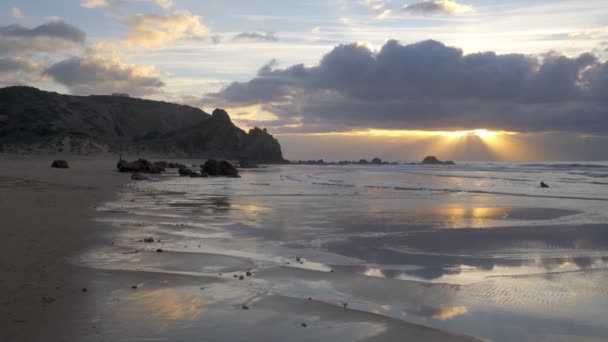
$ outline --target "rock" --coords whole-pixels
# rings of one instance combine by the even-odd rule
[[[211,176],[219,176],[232,177],[236,178],[239,177],[238,171],[232,164],[225,160],[219,161],[212,159],[206,161],[202,167],[202,171]]]
[[[150,178],[146,176],[139,173],[133,173],[131,177],[132,181],[133,180],[139,181],[150,180]]]
[[[154,238],[150,237],[149,238],[145,238],[143,241],[143,242],[148,243],[154,243],[155,239],[154,241]]]
[[[235,178],[239,177],[238,171],[232,164],[228,162],[223,160],[224,161],[220,161],[220,175],[228,177],[233,177]]]
[[[242,275],[240,275],[239,278],[239,280],[244,280],[245,277]]]
[[[69,168],[69,165],[67,161],[65,160],[55,160],[54,162],[53,160],[51,167],[54,168]]]
[[[252,276],[252,273],[248,271],[247,273],[246,271],[246,276],[249,276],[247,277]]]
[[[135,289],[139,288],[138,287],[137,285],[134,285],[130,288]]]
[[[442,161],[438,160],[435,156],[426,156],[420,164],[429,165],[454,165],[456,164],[452,161]]]
[[[299,262],[301,262],[301,258],[300,257],[296,257],[296,261]]]
[[[158,174],[164,171],[164,169],[159,167],[156,165],[144,159],[140,159],[131,162],[123,161],[124,160],[119,161],[117,165],[120,172],[125,172],[136,173],[134,172],[145,173]]]
[[[250,308],[248,306],[244,305],[242,306],[242,310],[247,310]]]
[[[371,163],[373,164],[377,164],[376,165],[382,164],[382,160],[379,158],[375,158],[373,159],[372,159]]]
[[[180,167],[178,171],[181,177],[182,176],[191,176],[193,172],[193,171],[186,167]]]
[[[156,252],[159,253],[165,252],[161,249],[157,249]]]
[[[219,163],[218,161],[213,159],[208,159],[202,166],[202,170],[208,174],[210,176],[219,176],[220,174],[220,168]]]
[[[83,288],[82,287],[81,292],[85,293],[89,290],[86,288],[87,287]]]
[[[304,322],[300,324],[302,328],[303,327],[307,327],[307,323]]]
[[[548,185],[542,181],[540,183],[540,187],[543,188],[549,188],[549,185]]]

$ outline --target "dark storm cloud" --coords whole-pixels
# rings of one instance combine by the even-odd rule
[[[102,57],[91,55],[84,55],[86,56],[72,58],[56,63],[47,69],[45,73],[57,82],[66,86],[73,94],[91,94],[128,93],[132,95],[139,96],[147,95],[157,93],[161,91],[164,84],[160,79],[157,72],[146,67],[122,63],[119,59],[107,59]]]
[[[278,38],[274,32],[243,32],[233,37],[234,41],[240,40],[259,41],[274,42],[278,41]]]
[[[376,53],[359,44],[341,45],[323,57],[318,66],[295,65],[285,69],[274,69],[274,64],[262,67],[255,78],[247,82],[234,82],[219,92],[205,96],[203,102],[208,104],[237,105],[259,104],[282,119],[296,118],[304,124],[299,130],[310,131],[329,131],[362,128],[421,129],[457,129],[488,128],[521,131],[600,131],[608,128],[608,65],[598,61],[596,57],[588,53],[575,57],[567,57],[552,53],[537,57],[520,54],[500,55],[490,52],[465,55],[460,49],[449,47],[433,40],[407,45],[390,40]]]

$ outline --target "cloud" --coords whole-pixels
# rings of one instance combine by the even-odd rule
[[[164,9],[170,9],[173,5],[173,0],[85,0],[81,3],[81,7],[86,8],[115,8],[122,5],[130,3],[143,2],[150,2],[154,1],[158,6]]]
[[[14,58],[10,57],[0,58],[0,86],[5,86],[19,84],[24,84],[41,78],[41,72],[44,68],[43,64],[27,59],[19,57]]]
[[[52,21],[30,29],[20,25],[0,26],[0,55],[19,55],[25,53],[50,52],[56,52],[84,45],[86,37],[85,33],[79,29],[62,21]]]
[[[403,9],[405,12],[429,15],[432,14],[444,14],[453,15],[467,13],[473,11],[473,7],[468,5],[459,3],[455,1],[449,0],[445,0],[429,1],[425,0],[425,1],[414,3],[409,5],[405,5]]]
[[[245,40],[258,41],[275,42],[279,40],[278,38],[274,32],[243,32],[233,37],[233,40]]]
[[[21,9],[17,7],[13,7],[11,10],[11,16],[14,18],[22,18],[23,16]]]
[[[379,20],[383,20],[390,17],[392,10],[389,9],[382,12],[376,16],[375,15],[375,19]]]
[[[54,64],[45,70],[44,74],[50,77],[57,82],[65,86],[74,94],[108,94],[116,92],[127,93],[136,96],[141,96],[160,93],[164,84],[160,79],[159,73],[155,68],[124,63],[117,57],[103,57],[88,53],[82,56],[70,58]]]
[[[274,64],[261,68],[256,77],[246,82],[234,82],[217,93],[207,94],[202,100],[203,105],[234,107],[258,105],[277,116],[277,126],[290,121],[290,128],[282,127],[281,132],[297,131],[310,132],[345,131],[366,128],[417,130],[461,130],[481,128],[515,131],[551,131],[606,132],[608,126],[608,63],[602,63],[593,55],[587,53],[574,57],[568,57],[553,53],[537,56],[488,52],[465,55],[462,50],[434,41],[425,41],[414,44],[404,45],[393,40],[388,42],[377,52],[361,44],[339,45],[322,58],[318,65],[309,67],[300,64],[278,70]]]
[[[209,34],[209,30],[202,22],[199,16],[186,11],[180,11],[170,15],[141,14],[133,16],[128,16],[123,18],[124,23],[128,26],[130,31],[124,39],[124,43],[129,47],[142,48],[148,48],[161,47],[176,41],[187,40],[201,40]]]
[[[168,9],[172,7],[173,5],[173,1],[171,0],[156,0],[156,4],[160,7],[164,9]]]

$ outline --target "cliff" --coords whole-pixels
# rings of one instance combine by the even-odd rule
[[[225,111],[218,109],[211,115],[195,107],[121,96],[73,96],[43,91],[29,87],[8,87],[0,89],[0,152],[19,153],[67,153],[80,154],[117,153],[154,154],[181,157],[245,159],[261,162],[283,162],[280,143],[264,130],[256,128],[246,132],[234,125]]]

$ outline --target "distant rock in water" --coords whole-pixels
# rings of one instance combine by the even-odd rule
[[[442,161],[438,160],[435,156],[426,156],[420,164],[431,165],[454,165],[456,164],[452,161]]]
[[[114,153],[160,155],[207,159],[211,158],[234,160],[245,159],[260,163],[284,163],[280,143],[264,129],[256,128],[246,132],[234,125],[226,111],[217,108],[212,115],[194,107],[122,96],[73,96],[43,91],[31,87],[15,86],[0,89],[0,152],[13,153],[42,153],[103,154]],[[170,163],[161,163],[162,168],[177,166]]]
[[[53,160],[51,167],[54,168],[69,168],[69,163],[65,160],[55,160],[54,162]]]
[[[542,181],[540,183],[540,187],[543,188],[549,188],[549,185],[545,183]]]

